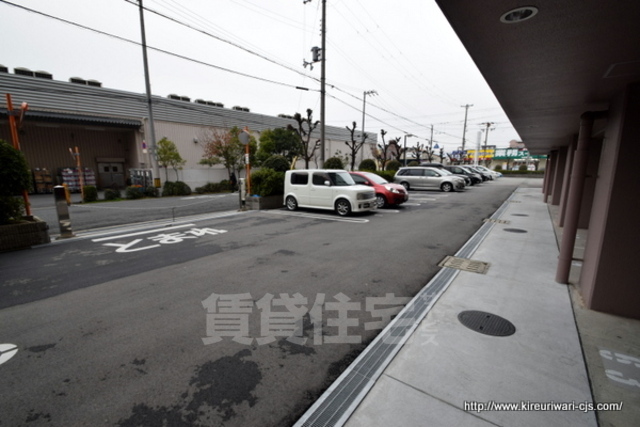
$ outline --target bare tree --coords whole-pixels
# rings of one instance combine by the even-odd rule
[[[390,158],[390,144],[386,143],[385,136],[388,133],[382,128],[381,133],[382,144],[378,143],[376,148],[372,148],[372,153],[380,165],[380,169],[384,171],[386,164]]]
[[[313,144],[311,141],[311,135],[313,131],[318,125],[321,122],[312,120],[312,109],[306,109],[307,117],[303,118],[299,113],[296,113],[293,118],[297,123],[297,129],[290,125],[287,128],[296,132],[298,136],[300,145],[300,152],[305,162],[305,168],[309,169],[309,163],[314,157],[316,151],[320,146],[320,140],[316,140]]]
[[[355,121],[352,123],[353,127],[351,128],[346,125],[346,129],[350,132],[350,141],[344,141],[351,151],[349,155],[351,159],[350,161],[351,165],[351,171],[355,170],[356,155],[365,143],[368,137],[368,133],[363,133],[360,140],[356,141],[355,136],[355,131],[357,126]]]
[[[404,148],[400,147],[400,143],[401,137],[397,137],[397,138],[390,140],[389,144],[390,148],[390,155],[392,155],[397,161],[402,162],[402,155],[404,154],[405,150]]]

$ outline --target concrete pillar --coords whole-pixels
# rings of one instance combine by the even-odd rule
[[[567,198],[567,208],[560,249],[559,259],[556,276],[556,282],[567,284],[573,255],[582,199],[585,175],[588,161],[589,145],[591,138],[595,118],[604,114],[602,113],[587,112],[582,115],[580,123],[580,128],[577,147],[575,154],[575,158],[571,172],[571,179],[569,185],[569,192]]]
[[[560,204],[560,200],[562,192],[562,187],[564,184],[564,174],[566,167],[566,163],[568,150],[567,147],[563,147],[558,150],[556,157],[555,166],[554,181],[552,185],[551,202],[552,205],[557,206]]]
[[[583,266],[580,279],[580,290],[587,307],[595,310],[622,316],[640,319],[640,263],[638,259],[638,243],[640,239],[640,204],[637,199],[640,192],[640,179],[638,179],[638,161],[640,154],[640,82],[629,86],[625,92],[611,101],[609,117],[600,160]]]
[[[570,187],[571,177],[571,172],[573,165],[574,156],[577,148],[577,140],[574,140],[567,152],[567,159],[565,171],[564,176],[564,186],[563,184],[560,200],[560,204],[558,224],[562,228],[564,225],[564,220],[566,215],[567,199],[568,191]]]
[[[548,155],[548,159],[546,164],[542,190],[543,194],[543,199],[546,204],[550,193],[551,184],[553,175],[554,174],[555,156],[556,151],[550,151]]]

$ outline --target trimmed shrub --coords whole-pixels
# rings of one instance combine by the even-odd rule
[[[145,197],[158,197],[159,195],[159,190],[155,187],[152,186],[144,188],[143,192]]]
[[[163,186],[162,197],[173,196],[186,196],[192,194],[191,188],[185,183],[181,181],[172,182],[166,181]]]
[[[421,164],[417,161],[414,160],[410,162],[409,161],[408,166],[418,166]]]
[[[230,181],[224,180],[219,183],[208,183],[200,187],[196,187],[194,191],[198,194],[215,193],[228,192],[230,187]]]
[[[396,171],[403,165],[399,161],[394,159],[394,160],[389,161],[386,165],[385,168],[387,171]]]
[[[497,165],[494,170],[497,171],[502,171],[503,168],[502,165]]]
[[[287,158],[281,155],[272,155],[265,160],[262,164],[262,168],[268,168],[280,172],[284,172],[290,169],[290,163]]]
[[[139,186],[130,186],[126,188],[125,193],[125,198],[128,199],[140,199],[144,197],[144,191],[143,187]]]
[[[0,196],[0,224],[7,224],[15,221],[17,222],[21,220],[23,215],[24,209],[24,201],[21,197],[7,196]]]
[[[104,195],[104,199],[107,200],[116,200],[121,198],[121,195],[120,190],[116,189],[112,189],[110,188],[105,190]]]
[[[518,169],[518,171],[523,172],[524,172],[528,171],[527,166],[528,165],[520,165]]]
[[[344,165],[341,159],[337,157],[333,157],[326,159],[323,166],[324,169],[344,169]]]
[[[285,172],[281,172],[266,168],[259,169],[261,170],[256,171],[251,174],[251,193],[264,197],[274,195],[279,195],[284,194],[284,180]]]
[[[364,159],[359,165],[358,170],[365,171],[376,171],[377,167],[375,161],[371,159]]]
[[[181,181],[176,181],[175,183],[175,187],[176,195],[181,196],[187,196],[192,194],[192,191],[190,187],[185,183]]]
[[[394,182],[394,178],[396,171],[392,171],[388,170],[386,171],[375,171],[374,173],[380,176],[385,179],[389,182],[392,183]]]
[[[83,202],[87,203],[90,202],[94,202],[98,200],[98,192],[96,187],[88,185],[83,187]]]

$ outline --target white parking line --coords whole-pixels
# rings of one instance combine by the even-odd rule
[[[278,211],[267,210],[259,212],[266,213],[285,216],[290,216],[306,218],[317,219],[331,221],[335,221],[357,223],[367,223],[370,221],[368,219],[354,218],[346,218],[342,217],[338,218],[334,217],[317,215],[304,213],[297,213],[286,211]]]
[[[403,202],[403,206],[421,206],[421,204],[419,203],[409,203],[405,202],[404,204]]]
[[[98,242],[116,239],[129,237],[134,236],[147,234],[156,233],[160,231],[165,232],[168,230],[173,229],[185,228],[186,227],[193,226],[196,224],[185,224],[177,226],[173,226],[169,228],[165,227],[158,229],[149,230],[133,233],[118,235],[111,236],[102,238],[92,239],[92,242]]]

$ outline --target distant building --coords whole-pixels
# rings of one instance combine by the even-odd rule
[[[66,81],[53,80],[52,74],[15,68],[13,75],[6,67],[0,67],[0,92],[11,94],[14,108],[26,101],[29,105],[20,133],[21,147],[32,169],[47,169],[60,184],[63,169],[75,167],[75,161],[68,149],[78,147],[82,165],[94,172],[98,188],[126,186],[132,170],[148,170],[152,166],[148,147],[151,146],[146,95],[105,88],[97,81],[74,77]],[[186,163],[179,172],[179,178],[193,188],[209,182],[217,182],[228,178],[226,169],[222,165],[210,166],[199,164],[204,150],[202,140],[206,131],[211,128],[224,129],[248,127],[254,137],[259,141],[260,133],[265,130],[298,125],[291,116],[283,114],[273,117],[252,112],[246,107],[225,108],[221,103],[197,99],[192,102],[189,97],[171,94],[167,97],[152,96],[156,140],[165,137],[174,142]],[[344,142],[350,140],[350,134],[345,127],[325,126],[325,157],[329,159],[336,151],[349,152]],[[6,105],[0,111],[0,138],[11,142]],[[358,162],[370,155],[370,148],[364,146],[358,155]],[[369,144],[376,145],[376,135],[371,135]],[[319,139],[319,128],[315,129],[313,138]],[[166,179],[163,171],[155,178]],[[175,174],[171,171],[168,179],[175,179]]]

